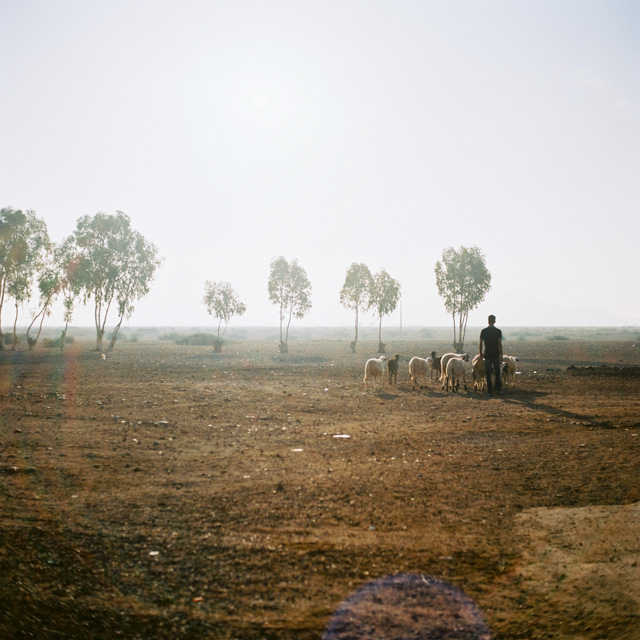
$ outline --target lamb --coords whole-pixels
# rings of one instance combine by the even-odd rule
[[[430,381],[432,381],[432,377],[434,370],[436,374],[436,381],[440,380],[441,362],[441,357],[437,356],[435,351],[432,351],[430,357],[426,358],[430,365]]]
[[[459,382],[461,377],[463,381],[465,390],[467,390],[465,366],[463,358],[455,358],[455,357],[448,360],[445,374],[443,378],[443,389],[448,390],[450,385],[453,392],[457,392],[459,388]]]
[[[364,380],[365,391],[367,391],[367,383],[369,380],[373,380],[375,386],[378,387],[384,371],[385,356],[381,356],[380,358],[372,358],[368,360],[365,365]]]
[[[484,358],[478,354],[473,358],[472,365],[472,369],[473,391],[483,391],[486,383],[486,371],[484,363]]]
[[[399,363],[400,355],[396,354],[394,357],[387,361],[387,367],[389,378],[389,384],[397,383],[397,375]]]
[[[502,371],[502,375],[504,386],[506,387],[510,385],[513,386],[514,378],[516,371],[516,362],[519,360],[513,356],[503,355],[502,360],[503,366]]]
[[[418,378],[424,378],[425,384],[426,386],[426,375],[429,368],[428,360],[418,357],[412,357],[409,363],[409,375],[412,388],[414,388]],[[420,385],[421,390],[425,386]]]
[[[444,354],[441,358],[441,373],[442,389],[445,390],[445,385],[446,369],[448,362],[451,358],[456,358],[469,362],[469,353],[456,354],[451,352],[451,353]]]

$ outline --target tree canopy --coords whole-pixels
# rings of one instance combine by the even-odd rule
[[[280,351],[288,352],[288,337],[289,329],[293,316],[301,320],[311,308],[311,286],[304,268],[300,266],[295,258],[290,262],[281,256],[272,260],[270,267],[270,273],[268,283],[268,289],[269,301],[279,306],[280,334]],[[287,320],[286,328],[283,340],[283,322]]]
[[[442,256],[442,260],[437,261],[435,267],[436,283],[439,294],[444,300],[445,309],[453,316],[454,348],[457,352],[463,349],[469,312],[478,306],[484,299],[490,288],[491,280],[491,275],[487,268],[484,256],[478,247],[461,247],[457,250],[451,247],[444,250]]]
[[[340,302],[346,308],[355,311],[355,338],[352,344],[352,352],[356,350],[358,337],[359,317],[359,312],[365,312],[371,307],[371,295],[373,284],[373,278],[368,266],[362,263],[352,263],[347,272],[343,286],[340,292]]]

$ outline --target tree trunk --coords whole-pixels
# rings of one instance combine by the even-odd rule
[[[115,328],[112,335],[109,346],[107,350],[108,352],[112,352],[114,350],[117,339],[117,336],[123,320],[124,316],[124,313],[120,318],[118,323]]]
[[[458,343],[458,337],[456,334],[456,316],[455,312],[451,314],[451,317],[453,321],[453,350],[456,351],[456,346]]]
[[[282,326],[284,318],[284,310],[282,301],[281,300],[280,307],[280,342],[282,345],[283,339],[282,341],[283,333]]]
[[[214,353],[220,353],[222,350],[222,341],[220,337],[220,331],[222,319],[219,319],[219,322],[217,330],[217,334],[216,339],[214,343]]]
[[[6,277],[2,276],[2,285],[0,293],[0,351],[4,349],[5,344],[4,335],[1,329],[1,323],[2,313],[4,302],[6,283]]]
[[[68,326],[68,322],[66,322],[65,326],[61,333],[60,342],[60,351],[63,352]]]
[[[43,307],[40,313],[35,316],[27,331],[27,339],[30,352],[36,346],[42,331],[43,324],[46,314],[46,307]],[[34,323],[40,314],[41,314],[41,318],[37,334],[36,334],[35,338],[30,338],[29,333]]]
[[[356,306],[355,321],[355,338],[353,342],[352,343],[352,352],[355,353],[356,351],[357,344],[358,338],[358,334],[359,314],[358,309]]]
[[[386,346],[381,340],[381,332],[382,320],[382,316],[380,316],[379,323],[379,337],[378,354],[382,354],[386,353]]]
[[[103,338],[105,331],[104,329],[97,329],[96,351],[102,351],[103,349]]]
[[[17,302],[16,302],[15,306],[16,310],[16,313],[14,321],[13,330],[13,341],[11,350],[15,352],[18,341],[17,330],[17,323],[19,310]]]
[[[288,348],[288,337],[289,329],[292,318],[292,310],[290,310],[288,322],[286,328],[285,339],[285,343],[287,346]]]

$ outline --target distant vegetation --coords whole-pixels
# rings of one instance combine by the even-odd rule
[[[162,334],[158,336],[158,340],[163,341],[172,341],[176,342],[182,338],[183,334],[180,333],[176,331],[172,331],[174,332],[166,333]]]
[[[556,336],[573,341],[627,341],[633,344],[640,343],[639,327],[502,327],[503,339],[515,348],[518,341],[550,341]],[[429,327],[412,326],[400,328],[396,326],[385,328],[385,338],[387,349],[392,348],[401,353],[402,342],[423,342],[426,349],[434,343],[445,342],[450,346],[451,338],[451,326]],[[128,343],[137,342],[141,344],[158,341],[174,342],[199,334],[205,334],[215,339],[214,329],[208,325],[144,327],[127,327]],[[353,338],[353,326],[334,327],[291,327],[289,341],[336,341],[349,343]],[[278,343],[278,327],[243,327],[230,327],[225,337],[230,341],[260,341]],[[70,327],[67,335],[77,343],[95,341],[95,328],[88,326]],[[377,347],[378,329],[377,323],[361,327],[360,335],[361,339]],[[42,341],[59,339],[62,326],[54,326],[43,328]],[[474,326],[467,329],[467,337],[472,340],[468,346],[471,350],[476,346],[481,326]],[[19,344],[26,344],[26,325],[17,328]],[[210,339],[206,338],[206,346],[211,345]]]
[[[219,339],[215,335],[208,333],[197,333],[181,337],[175,341],[178,345],[196,346],[214,346],[219,343]]]
[[[42,341],[45,348],[60,348],[62,344],[62,339],[63,338],[59,337],[54,339],[50,338],[46,338]],[[65,344],[72,344],[76,341],[73,336],[65,336],[64,341]]]

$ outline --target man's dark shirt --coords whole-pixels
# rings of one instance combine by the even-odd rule
[[[480,338],[484,343],[484,358],[489,359],[495,359],[500,357],[499,342],[502,338],[502,334],[501,330],[494,326],[490,325],[481,331]]]

